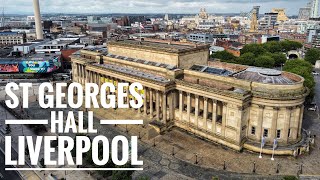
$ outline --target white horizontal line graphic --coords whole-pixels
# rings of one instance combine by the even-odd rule
[[[46,170],[47,171],[60,171],[58,170],[65,171],[81,171],[85,170],[90,171],[112,171],[116,170],[121,171],[131,171],[136,170],[140,171],[144,169],[142,168],[5,168],[6,171],[18,171],[16,170],[23,171],[27,171],[31,170],[40,171]]]
[[[5,120],[5,124],[48,124],[48,120],[21,120],[17,119],[19,120]]]
[[[143,124],[143,120],[100,120],[100,124]]]

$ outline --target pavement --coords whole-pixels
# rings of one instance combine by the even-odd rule
[[[21,175],[20,177],[19,172],[15,171],[5,171],[5,165],[4,167],[5,162],[4,158],[6,157],[4,155],[1,151],[0,154],[0,162],[1,166],[0,171],[0,179],[7,180],[22,180]]]
[[[310,154],[305,154],[296,158],[287,156],[276,156],[274,161],[270,160],[271,156],[264,154],[262,159],[258,159],[258,154],[245,151],[241,153],[199,138],[180,129],[174,128],[170,131],[153,139],[146,138],[147,126],[131,125],[120,125],[116,126],[108,125],[100,125],[98,119],[143,119],[146,125],[150,121],[149,117],[146,117],[134,110],[115,109],[92,109],[96,117],[94,121],[94,127],[98,129],[98,134],[102,134],[110,139],[117,135],[134,136],[140,135],[141,139],[139,142],[139,158],[144,161],[143,171],[135,171],[133,175],[133,179],[138,179],[141,177],[149,177],[152,179],[211,179],[216,176],[222,179],[280,179],[285,175],[297,175],[300,166],[303,165],[303,172],[300,176],[301,179],[320,179],[320,151],[319,147],[320,127],[320,123],[317,112],[305,111],[303,127],[311,131],[313,135],[316,135],[315,144],[311,149]],[[38,119],[47,118],[49,113],[52,109],[40,109],[37,102],[33,102],[26,111],[33,117]],[[95,172],[91,172],[92,176],[88,176],[88,172],[79,173],[71,172],[69,179],[94,179],[100,177]],[[320,80],[318,77],[316,90],[317,96],[317,104],[320,104],[320,86],[319,88]],[[64,170],[57,172],[47,172],[56,175],[61,178],[64,177]],[[77,109],[64,109],[64,111],[72,111],[77,112]],[[255,173],[253,173],[253,164],[255,161]],[[0,98],[4,97],[4,93],[0,93]],[[279,174],[276,170],[279,162]],[[174,149],[174,155],[171,154]],[[97,136],[91,134],[89,136]],[[225,169],[223,168],[225,161]],[[53,109],[57,111],[60,109]]]

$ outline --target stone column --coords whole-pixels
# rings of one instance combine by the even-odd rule
[[[160,91],[156,90],[156,120],[159,121],[160,121],[160,97],[159,92]]]
[[[207,129],[207,124],[208,110],[208,98],[206,97],[204,97],[204,104],[203,109],[204,107],[203,114],[203,118],[206,131]]]
[[[89,71],[88,70],[84,71],[87,73],[85,73],[86,83],[89,83],[90,82],[90,78],[89,80],[90,76]]]
[[[196,126],[198,129],[198,123],[199,109],[199,95],[195,95],[195,122],[196,120],[195,124],[196,122]]]
[[[287,107],[286,109],[285,118],[284,125],[283,136],[282,140],[286,143],[288,143],[289,136],[288,138],[290,126],[291,115],[292,107]]]
[[[257,122],[258,120],[257,124],[256,133],[257,131],[256,136],[256,138],[260,140],[261,140],[263,131],[262,125],[263,119],[264,110],[265,106],[263,105],[258,105],[259,107],[258,117]]]
[[[297,140],[298,136],[299,127],[300,123],[299,124],[300,112],[300,106],[295,106],[293,110],[294,112],[294,116],[292,117],[293,119],[291,123],[292,123],[291,126],[291,139],[293,140]]]
[[[78,83],[81,83],[81,72],[80,65],[76,63],[77,71],[77,77]]]
[[[183,116],[184,102],[183,91],[179,91],[179,106],[180,120],[182,120]]]
[[[222,123],[221,132],[222,136],[225,136],[225,131],[226,123],[227,109],[227,103],[225,102],[223,102],[222,117]]]
[[[299,123],[298,128],[297,132],[298,130],[298,137],[301,137],[302,126],[302,122],[304,110],[304,106],[302,103],[300,106],[300,111],[298,123]]]
[[[217,111],[217,101],[213,99],[212,102],[213,103],[212,108],[212,129],[213,133],[216,133],[216,125]]]
[[[144,105],[143,103],[144,107],[144,115],[147,115],[147,96],[148,92],[146,87],[144,85],[144,103],[143,101]]]
[[[129,106],[130,109],[130,99],[129,86],[127,86],[126,89],[126,95],[127,93],[126,101],[125,101]]]
[[[277,131],[277,123],[278,115],[279,107],[274,107],[273,110],[272,125],[270,131],[270,138],[273,142],[274,139],[276,139]]]
[[[174,99],[174,94],[176,94],[172,91],[171,91],[168,98],[169,113],[169,120],[173,120],[174,118],[174,112],[175,114],[174,110],[175,112],[174,101],[173,103]]]
[[[189,92],[187,94],[187,119],[188,123],[190,123],[190,119],[191,105],[191,96]]]
[[[150,93],[149,101],[151,102],[149,102],[150,104],[150,118],[153,118],[153,91],[150,87],[150,91],[149,89]]]
[[[82,79],[83,84],[85,84],[88,76],[88,74],[87,70],[86,70],[84,65],[81,65],[82,67],[83,76]]]
[[[163,119],[163,123],[166,124],[167,122],[167,96],[165,92],[163,92],[162,103],[162,109]]]
[[[178,96],[176,91],[174,91],[172,92],[173,96],[173,103],[174,109],[178,107],[177,98]]]
[[[96,83],[94,82],[95,80],[94,79],[95,73],[91,71],[90,72],[90,83]]]
[[[142,111],[142,107],[139,107],[138,109],[138,113],[141,114],[143,110]],[[141,97],[141,90],[138,91],[138,92],[140,95]],[[133,96],[134,101],[136,101],[136,100]],[[128,88],[128,90],[129,90],[129,89]]]

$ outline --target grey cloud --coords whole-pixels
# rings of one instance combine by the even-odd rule
[[[286,8],[288,14],[297,14],[299,7],[302,7],[306,5],[306,0],[40,0],[41,9],[42,13],[197,13],[200,8],[206,8],[209,13],[238,13],[242,11],[250,11],[253,5],[261,5],[261,13],[270,11],[272,7]],[[4,2],[4,3],[0,3],[0,7],[4,4],[6,13],[32,13],[32,0],[0,0]]]

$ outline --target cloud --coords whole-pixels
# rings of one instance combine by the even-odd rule
[[[239,13],[242,11],[250,11],[253,5],[261,5],[261,13],[268,12],[274,7],[287,9],[287,14],[294,15],[298,14],[299,8],[306,6],[306,0],[40,0],[41,12],[44,13],[197,13],[200,8],[206,8],[209,13]],[[10,14],[13,13],[33,14],[32,1],[30,0],[0,0],[5,3],[0,3],[0,9],[2,5],[4,5],[6,13]]]

